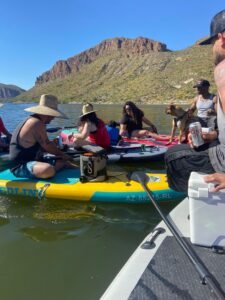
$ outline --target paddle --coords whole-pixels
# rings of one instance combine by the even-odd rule
[[[175,238],[176,240],[183,250],[193,264],[200,276],[203,285],[204,284],[208,283],[208,284],[214,292],[218,298],[219,299],[225,299],[224,293],[220,288],[218,282],[213,278],[204,265],[200,260],[191,247],[191,245],[189,244],[183,239],[182,238],[173,224],[163,213],[159,206],[154,199],[154,197],[152,193],[149,188],[148,188],[146,183],[148,179],[148,176],[144,173],[140,171],[136,171],[138,172],[134,172],[129,175],[129,179],[131,179],[139,182],[147,193],[149,198],[152,202],[156,209],[167,226]]]
[[[50,133],[54,133],[60,130],[69,129],[76,128],[75,124],[74,126],[70,126],[60,127],[56,127],[46,128],[46,131]]]

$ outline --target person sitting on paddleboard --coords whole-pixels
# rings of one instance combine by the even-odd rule
[[[10,159],[14,165],[11,171],[16,177],[35,178],[50,178],[54,176],[56,172],[65,167],[75,167],[70,161],[71,157],[59,150],[54,142],[49,140],[46,130],[46,125],[50,123],[55,118],[67,118],[65,114],[58,109],[58,101],[56,97],[48,94],[43,94],[40,99],[39,105],[31,107],[25,109],[25,111],[32,112],[33,114],[20,124],[17,127],[13,133],[10,145]],[[45,161],[43,154],[45,152],[52,154],[58,157],[60,159],[52,159]]]
[[[145,117],[143,111],[138,108],[132,101],[127,101],[123,107],[123,109],[122,114],[123,114],[122,118],[120,122],[120,134],[121,136],[130,137],[146,137],[153,136],[157,135],[157,130],[155,126],[150,120]],[[150,128],[144,129],[143,127],[143,123],[147,124]]]
[[[96,145],[102,147],[106,149],[110,147],[110,137],[105,125],[105,124],[101,119],[97,117],[96,112],[97,111],[93,109],[93,105],[89,103],[83,105],[82,111],[82,115],[80,116],[79,125],[79,133],[74,133],[69,136],[69,140],[74,143],[74,147],[78,148],[87,145]]]
[[[120,140],[121,140],[121,136],[119,134],[119,128],[116,127],[120,124],[115,121],[111,120],[106,126],[108,132],[110,137],[110,145],[113,146],[117,145]]]
[[[9,146],[12,134],[11,136],[11,134],[6,128],[1,117],[0,118],[0,151],[7,151],[9,150]],[[4,104],[0,104],[0,107],[4,106],[2,105]]]

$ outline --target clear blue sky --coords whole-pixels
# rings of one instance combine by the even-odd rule
[[[6,0],[1,2],[0,33],[0,83],[14,84],[26,89],[31,88],[34,84],[37,76],[50,69],[57,60],[66,59],[98,44],[105,39],[119,37],[135,38],[139,36],[147,37],[165,43],[170,50],[180,50],[190,46],[202,37],[209,34],[209,24],[212,16],[225,8],[223,1],[201,0],[190,0],[186,1],[180,0],[160,0],[156,1],[148,0],[55,0]]]

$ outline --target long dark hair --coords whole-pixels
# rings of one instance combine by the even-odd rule
[[[137,120],[140,120],[144,115],[143,111],[136,106],[132,101],[128,101],[124,104],[123,109],[123,115],[126,115],[127,114],[126,110],[126,106],[129,106],[131,109],[134,115],[134,118],[137,123]]]

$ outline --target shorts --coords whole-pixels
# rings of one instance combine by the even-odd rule
[[[192,149],[189,145],[183,144],[185,145],[177,145],[169,149],[165,155],[165,161],[168,183],[170,188],[179,192],[188,192],[188,182],[191,172],[195,171],[196,172],[202,172],[208,174],[214,173],[215,171],[212,166],[209,158],[208,151],[208,145],[206,144],[200,147],[196,150]]]
[[[36,178],[33,173],[33,168],[37,161],[32,161],[18,165],[15,167],[11,169],[11,171],[14,175],[15,176],[21,178]]]
[[[22,178],[28,178],[32,179],[37,178],[33,173],[33,168],[35,164],[39,162],[40,161],[28,161],[30,162],[22,163],[12,168],[11,171],[14,175],[15,177]],[[54,166],[56,161],[55,160],[53,157],[52,157],[45,159],[44,163],[45,162],[48,163]]]

